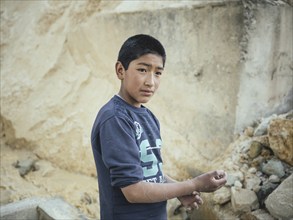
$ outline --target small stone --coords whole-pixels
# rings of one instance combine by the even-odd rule
[[[269,178],[269,182],[274,183],[279,183],[280,182],[280,178],[276,175],[271,175]]]
[[[254,167],[250,167],[252,168],[249,168],[248,172],[252,174],[255,174],[257,171],[258,170]]]
[[[262,172],[268,175],[276,175],[280,178],[282,178],[285,174],[284,167],[282,163],[278,160],[272,159],[267,162],[268,163],[263,163],[261,167]]]
[[[244,184],[246,189],[252,190],[256,192],[260,189],[260,185],[261,181],[260,178],[255,175],[250,175],[246,177],[245,182]]]
[[[234,183],[234,186],[238,188],[242,188],[243,185],[242,184],[240,181],[236,180]]]
[[[246,128],[244,132],[245,135],[249,137],[252,137],[254,132],[254,128],[249,126],[249,127]]]
[[[253,158],[251,159],[255,158],[260,155],[262,148],[262,144],[256,141],[253,141],[251,144],[248,154],[250,158]]]
[[[17,162],[13,164],[15,168],[18,168],[20,176],[24,177],[26,174],[33,170],[35,170],[34,163],[35,165],[36,160],[31,158],[28,158],[28,159],[17,161]]]
[[[226,185],[229,186],[233,186],[235,182],[235,181],[240,180],[238,181],[243,181],[244,179],[243,173],[241,171],[238,171],[234,172],[230,172],[228,173]]]
[[[226,203],[230,201],[231,197],[231,193],[229,188],[225,187],[223,187],[218,190],[214,192],[213,201],[216,203],[214,204],[219,204],[221,205]]]

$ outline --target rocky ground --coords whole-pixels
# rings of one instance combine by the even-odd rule
[[[234,142],[230,144],[227,150],[220,155],[218,160],[214,162],[213,169],[224,169],[228,174],[228,180],[225,186],[213,193],[202,193],[205,203],[197,210],[190,214],[186,213],[185,211],[176,200],[171,200],[169,204],[169,213],[170,219],[176,219],[181,218],[186,220],[195,219],[199,219],[208,220],[212,219],[255,220],[293,219],[293,210],[292,206],[293,202],[293,111],[282,115],[273,115],[256,122],[253,127],[249,127],[241,134],[237,135]]]
[[[289,219],[293,218],[293,166],[293,111],[283,115],[273,115],[256,123],[254,127],[249,127],[231,143],[227,150],[219,160],[214,162],[214,168],[222,167],[228,172],[228,181],[225,187],[211,194],[202,195],[205,200],[205,205],[191,214],[187,214],[184,209],[179,207],[178,201],[172,199],[168,205],[170,219],[253,219],[260,220]],[[0,199],[1,205],[33,196],[48,197],[58,196],[79,209],[90,219],[98,219],[99,208],[97,199],[98,195],[96,178],[60,169],[50,162],[42,159],[28,150],[11,148],[5,144],[5,136],[1,137],[1,172]]]
[[[27,198],[35,196],[40,197],[61,197],[67,202],[73,205],[83,212],[89,219],[98,219],[99,207],[97,201],[98,194],[97,187],[97,181],[95,177],[91,177],[76,173],[60,169],[50,162],[39,158],[30,151],[26,150],[13,149],[7,146],[1,138],[1,172],[0,195],[0,201],[1,205]]]
[[[293,217],[293,154],[293,111],[282,115],[273,115],[263,119],[256,123],[254,127],[248,127],[243,134],[238,137],[236,141],[232,143],[227,151],[223,155],[230,155],[223,161],[216,163],[218,166],[222,165],[228,173],[228,181],[226,186],[215,192],[210,198],[213,202],[217,215],[222,219],[229,219],[229,216],[233,216],[233,219],[255,219],[259,220],[282,219],[292,219]]]

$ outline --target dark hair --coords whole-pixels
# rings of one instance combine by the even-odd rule
[[[123,44],[119,52],[118,59],[122,64],[125,69],[127,70],[130,62],[144,55],[149,53],[158,55],[162,57],[163,61],[163,66],[165,65],[166,57],[165,49],[159,41],[153,37],[148,35],[140,34],[139,35],[135,35],[127,39]]]

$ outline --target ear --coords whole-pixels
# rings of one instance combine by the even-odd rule
[[[124,79],[125,71],[125,70],[121,62],[119,61],[117,61],[115,65],[116,74],[118,78],[118,79],[122,80]]]

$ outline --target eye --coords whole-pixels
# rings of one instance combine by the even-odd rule
[[[147,72],[147,70],[143,68],[138,68],[140,69],[136,69],[140,72],[143,73]]]
[[[162,72],[156,72],[155,75],[157,76],[161,76],[162,74]]]

